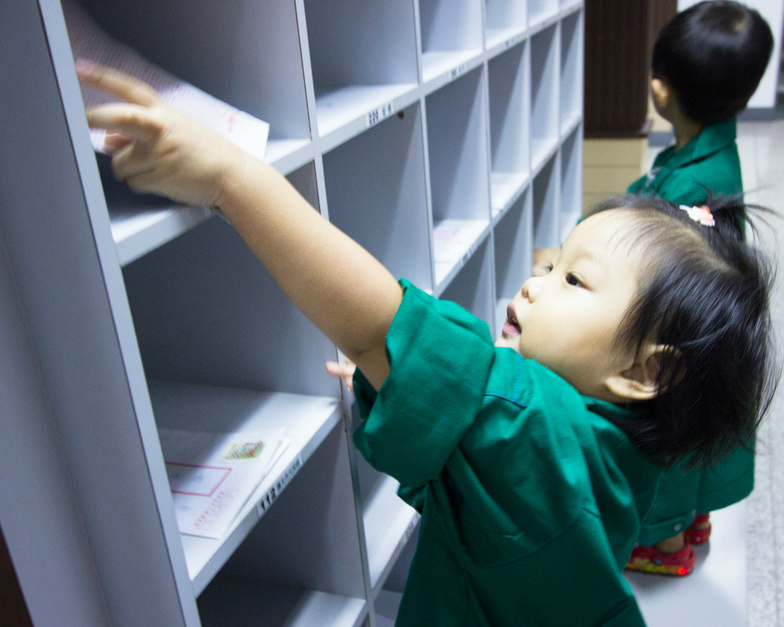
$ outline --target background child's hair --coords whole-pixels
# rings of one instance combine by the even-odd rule
[[[693,466],[714,463],[739,445],[748,445],[770,403],[774,391],[772,333],[769,302],[772,283],[770,264],[756,248],[745,242],[740,225],[747,219],[746,208],[738,198],[712,198],[707,202],[716,224],[710,227],[693,220],[685,210],[658,197],[631,195],[610,198],[593,208],[588,215],[617,207],[634,213],[637,221],[628,236],[634,247],[642,247],[641,289],[621,324],[616,339],[620,346],[638,350],[646,341],[673,348],[662,353],[656,385],[663,392],[649,403],[651,411],[648,419],[621,425],[638,448],[653,460],[666,465],[685,460]]]
[[[652,58],[653,78],[663,79],[675,93],[683,113],[691,120],[708,125],[727,120],[744,109],[764,74],[773,48],[773,38],[770,27],[757,11],[736,2],[721,0],[700,3],[679,13],[662,29],[655,43]]]

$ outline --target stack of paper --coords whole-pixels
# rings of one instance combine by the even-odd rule
[[[274,464],[289,444],[289,440],[282,438],[283,429],[268,433],[249,433],[217,434],[168,429],[159,429],[159,435],[174,503],[178,527],[181,533],[219,539],[223,538],[238,514]]]
[[[63,0],[62,5],[74,59],[81,59],[114,68],[149,84],[158,92],[162,100],[213,129],[252,155],[260,159],[264,158],[269,131],[268,124],[215,98],[190,84],[181,80],[150,62],[133,49],[119,42],[106,33],[80,5],[73,0]],[[83,86],[81,94],[87,108],[114,101],[110,97]],[[91,129],[91,138],[94,148],[99,152],[105,152],[105,131],[101,129]]]

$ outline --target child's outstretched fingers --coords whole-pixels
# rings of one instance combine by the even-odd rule
[[[349,390],[353,391],[353,377],[356,367],[349,359],[346,364],[342,364],[332,361],[327,361],[326,366],[327,372],[332,376],[342,378]]]
[[[133,191],[159,194],[183,203],[198,206],[218,206],[225,184],[230,177],[242,172],[248,155],[219,134],[164,103],[150,86],[120,72],[96,65],[77,63],[77,72],[82,84],[125,101],[96,107],[86,111],[88,124],[92,127],[105,129],[110,135],[108,145],[113,150],[112,169],[117,179],[125,180]]]
[[[113,96],[126,102],[146,106],[152,106],[160,101],[156,91],[148,85],[121,72],[80,59],[75,64],[77,74],[81,83],[103,93]]]

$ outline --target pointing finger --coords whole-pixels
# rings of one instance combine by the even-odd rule
[[[105,105],[93,108],[86,111],[87,124],[92,128],[105,129],[110,132],[120,134],[131,139],[137,139],[145,141],[150,141],[160,134],[162,126],[160,122],[147,108],[122,103]]]
[[[145,106],[151,106],[159,102],[158,94],[150,86],[119,71],[87,61],[81,60],[76,61],[77,74],[81,84],[130,103]]]

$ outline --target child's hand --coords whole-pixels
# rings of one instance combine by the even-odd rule
[[[344,365],[337,362],[331,361],[326,361],[326,371],[332,376],[342,378],[350,391],[353,391],[353,376],[356,369],[356,365],[348,359]]]
[[[132,191],[158,194],[185,204],[197,206],[220,206],[221,196],[227,185],[238,185],[232,181],[241,181],[246,160],[252,158],[221,135],[162,102],[155,91],[149,86],[120,72],[101,66],[79,61],[77,65],[77,73],[82,84],[120,99],[125,102],[94,107],[86,112],[89,127],[107,129],[107,146],[112,152],[112,171],[117,179],[126,181]]]

